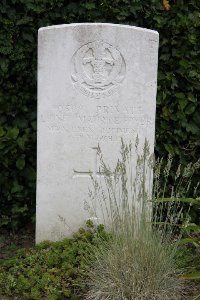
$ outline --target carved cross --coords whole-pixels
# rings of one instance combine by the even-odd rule
[[[89,177],[92,175],[90,174],[97,176],[103,176],[103,172],[102,174],[98,169],[97,165],[98,157],[98,147],[92,147],[91,149],[95,150],[92,152],[94,153],[93,160],[93,166],[92,170],[84,171],[82,171],[74,170],[74,173],[73,178],[78,178],[76,177],[80,178]]]

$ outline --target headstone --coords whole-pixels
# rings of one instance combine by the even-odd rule
[[[45,240],[58,240],[75,232],[89,219],[88,212],[85,206],[85,200],[88,196],[88,188],[91,182],[90,173],[98,175],[99,171],[99,163],[97,153],[97,146],[101,148],[106,160],[111,166],[116,164],[122,138],[126,141],[132,140],[138,135],[140,141],[148,140],[152,152],[154,147],[155,119],[157,76],[158,33],[151,30],[123,25],[91,23],[83,24],[57,25],[39,29],[38,54],[38,133],[37,168],[37,199],[36,222],[36,243]]]

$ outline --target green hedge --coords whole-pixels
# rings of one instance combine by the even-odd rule
[[[158,85],[156,134],[156,153],[166,157],[167,153],[174,154],[183,163],[196,160],[200,146],[200,103],[197,98],[200,87],[198,70],[200,62],[199,56],[200,52],[198,43],[200,30],[198,30],[200,15],[199,16],[200,0],[175,0],[164,6],[162,0],[81,0],[77,1],[57,0],[2,0],[0,6],[0,119],[0,226],[15,226],[31,220],[34,216],[35,204],[36,136],[36,88],[37,54],[37,31],[39,27],[56,24],[79,22],[107,22],[128,24],[157,30],[160,34]]]

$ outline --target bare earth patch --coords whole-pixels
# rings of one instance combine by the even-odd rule
[[[7,259],[15,255],[18,249],[22,248],[26,248],[33,247],[35,244],[35,236],[34,225],[31,225],[24,229],[17,232],[10,232],[5,230],[1,230],[0,235],[0,264],[2,260]]]

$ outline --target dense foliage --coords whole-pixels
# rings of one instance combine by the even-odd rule
[[[51,242],[45,241],[33,248],[18,250],[16,255],[0,264],[0,299],[24,299],[44,299],[49,300],[64,299],[83,299],[83,295],[79,298],[78,295],[83,292],[86,286],[86,281],[84,281],[87,275],[89,265],[92,262],[86,258],[86,254],[90,251],[91,247],[97,247],[99,242],[102,238],[106,241],[109,237],[101,224],[96,229],[91,222],[87,222],[87,229],[83,228],[70,239],[65,239],[59,242]]]
[[[36,140],[36,92],[37,50],[37,29],[43,26],[66,23],[81,22],[108,22],[134,25],[157,30],[160,34],[158,85],[156,134],[156,153],[163,157],[169,153],[173,154],[183,162],[194,161],[200,148],[200,103],[197,98],[200,87],[198,70],[200,62],[199,55],[200,51],[198,43],[200,31],[198,30],[200,1],[196,0],[163,1],[159,0],[72,0],[2,0],[0,4],[0,171],[0,226],[17,226],[34,217],[35,205]]]
[[[0,260],[0,299],[15,299],[24,300],[43,299],[50,300],[63,299],[84,300],[88,291],[89,279],[88,281],[89,272],[94,264],[95,255],[99,248],[102,252],[101,246],[103,245],[102,240],[106,246],[107,242],[112,240],[111,235],[107,233],[102,225],[95,228],[91,222],[87,222],[87,229],[81,229],[72,238],[57,242],[53,242],[45,241],[34,247],[27,249],[20,249],[13,255],[5,260]],[[182,275],[185,285],[189,287],[188,279],[196,279],[198,284],[200,277],[200,253],[199,238],[184,239],[176,253],[176,262],[183,271],[184,269],[186,273]],[[121,266],[121,258],[125,252],[121,252],[117,267]],[[147,270],[145,266],[143,275],[145,275],[143,279],[147,281],[146,276]],[[193,294],[193,291],[190,287],[188,297],[183,299],[190,299],[189,295]],[[104,271],[98,275],[105,276]],[[194,295],[196,295],[198,290],[194,289]],[[148,257],[152,262],[152,256]],[[149,270],[152,271],[152,263]],[[140,254],[138,257],[143,258]]]

